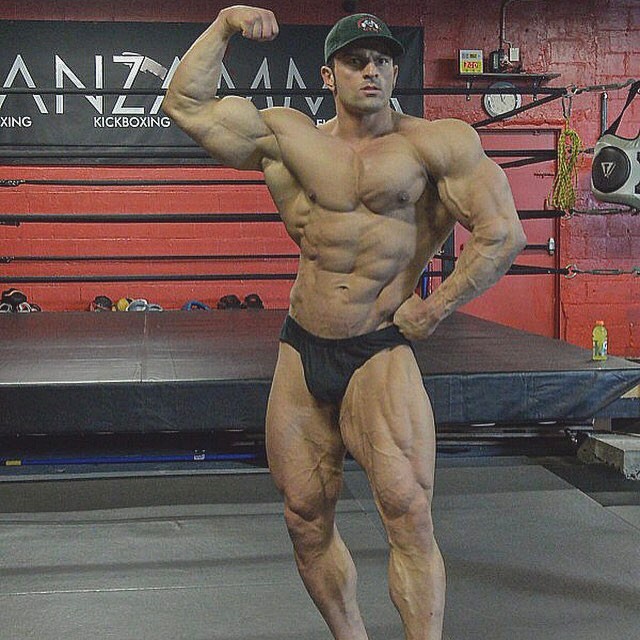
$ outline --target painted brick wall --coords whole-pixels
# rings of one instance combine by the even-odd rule
[[[59,224],[24,224],[19,227],[3,227],[1,232],[0,255],[73,256],[211,255],[220,256],[238,255],[294,254],[297,249],[279,223],[181,223]],[[0,191],[0,205],[3,212],[124,214],[167,213],[274,213],[276,208],[265,186],[244,186],[56,187],[24,185]],[[135,282],[64,284],[16,284],[29,298],[48,310],[83,310],[96,295],[107,295],[114,300],[124,297],[148,299],[170,309],[178,308],[188,300],[197,299],[214,306],[222,295],[233,293],[242,298],[257,291],[272,307],[286,307],[291,281],[254,281],[240,278],[236,281]],[[37,275],[85,275],[216,274],[295,273],[298,260],[190,260],[137,262],[116,260],[106,262],[13,262],[2,266],[2,277]],[[66,179],[113,180],[130,178],[167,181],[178,179],[175,168],[92,168],[13,167],[6,172],[17,179]],[[178,174],[180,180],[261,179],[261,173],[244,173],[222,168],[181,168]]]
[[[506,39],[520,47],[526,72],[562,74],[550,86],[587,86],[621,82],[640,77],[640,3],[630,0],[572,2],[568,0],[531,0],[511,4],[506,11]],[[604,319],[610,333],[610,351],[618,355],[640,358],[640,277],[631,275],[611,276],[580,275],[572,279],[560,278],[560,337],[583,347],[590,347],[592,325],[598,319]],[[453,59],[459,47],[481,48],[486,52],[496,48],[501,2],[475,2],[472,10],[468,3],[427,3],[422,18],[425,28],[425,76],[427,85],[451,85]],[[561,266],[574,264],[583,269],[616,269],[627,271],[640,264],[640,215],[576,216],[561,221],[559,244]],[[585,148],[593,148],[600,134],[600,92],[590,92],[577,95],[572,102],[570,125],[579,133]],[[451,97],[426,97],[426,114],[429,119],[449,115],[473,122],[485,118],[478,97],[468,102]],[[562,127],[563,120],[560,100],[514,117],[504,124],[505,128],[534,127]],[[592,154],[585,154],[580,161],[577,209],[608,206],[594,200],[589,189]],[[626,113],[618,134],[633,139],[640,134],[640,97]],[[609,91],[609,124],[618,115],[628,95],[626,90]]]
[[[561,73],[552,86],[589,86],[640,77],[640,4],[634,0],[588,0],[578,3],[571,0],[536,0],[511,3],[506,14],[506,38],[521,48],[525,71]],[[190,253],[290,252],[294,248],[278,225],[224,225],[150,225],[107,227],[93,225],[33,226],[0,229],[0,255],[54,253],[58,255],[96,253]],[[263,187],[123,189],[21,188],[0,190],[0,211],[65,212],[170,212],[273,211],[273,205]],[[375,12],[392,24],[423,25],[425,30],[425,81],[428,86],[461,86],[455,75],[457,50],[462,47],[492,51],[498,44],[500,0],[436,2],[432,0],[421,2],[371,0],[358,2],[358,10]],[[591,325],[597,319],[604,318],[610,330],[612,353],[640,357],[640,278],[633,276],[582,276],[561,280],[561,336],[570,342],[589,347]],[[115,0],[86,3],[79,0],[60,0],[48,3],[8,0],[0,4],[0,19],[210,21],[224,4],[202,0],[142,2],[138,0]],[[620,215],[613,217],[576,216],[562,221],[559,241],[561,264],[575,263],[581,268],[629,269],[640,263],[640,216]],[[104,292],[114,297],[143,295],[172,309],[193,296],[212,303],[223,293],[259,291],[270,306],[285,306],[289,283],[243,283],[118,286],[27,286],[21,287],[47,309],[82,309],[95,294]],[[163,169],[0,167],[0,178],[23,177],[118,177],[181,178],[231,174],[221,169]],[[344,14],[340,1],[327,3],[283,0],[267,3],[285,23],[330,24]],[[425,97],[425,111],[427,118],[458,117],[473,123],[485,117],[478,96]],[[573,99],[571,121],[587,148],[594,146],[599,134],[600,94],[584,93]],[[493,127],[523,128],[562,127],[563,121],[560,101],[555,101]],[[230,265],[171,263],[148,266],[149,272],[222,271]],[[2,274],[72,272],[74,265],[16,265],[2,265]],[[589,191],[590,155],[584,155],[579,175],[579,208],[596,207]],[[640,98],[627,115],[619,134],[635,138],[640,126]],[[116,263],[95,268],[116,273],[143,273],[144,264]],[[622,91],[609,91],[610,122],[621,107],[627,94]],[[266,271],[266,264],[233,265],[243,270]],[[286,261],[269,267],[286,273],[296,265]]]

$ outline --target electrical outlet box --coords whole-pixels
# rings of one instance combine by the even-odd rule
[[[519,62],[520,60],[520,49],[517,47],[510,47],[509,50],[509,61],[512,62]]]

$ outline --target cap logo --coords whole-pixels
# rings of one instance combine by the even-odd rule
[[[371,17],[362,17],[357,23],[358,28],[363,31],[377,33],[381,31],[381,26]]]

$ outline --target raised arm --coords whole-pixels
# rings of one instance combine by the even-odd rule
[[[433,133],[425,141],[425,156],[430,175],[435,179],[440,199],[451,215],[471,233],[451,275],[425,300],[415,296],[406,301],[395,314],[394,321],[408,338],[416,340],[429,336],[441,321],[459,307],[485,291],[504,275],[526,243],[526,238],[516,211],[508,181],[502,169],[485,155],[475,130],[461,121],[445,120],[430,124]]]
[[[216,96],[223,58],[231,37],[238,32],[246,38],[259,41],[273,40],[278,34],[278,26],[274,14],[268,10],[244,6],[234,6],[221,10],[214,22],[193,44],[182,59],[173,76],[162,105],[163,111],[174,120],[176,124],[213,156],[229,166],[245,169],[260,169],[262,157],[274,155],[275,140],[260,113],[251,102],[241,97],[229,96],[221,99]]]

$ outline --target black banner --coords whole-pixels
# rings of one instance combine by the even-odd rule
[[[195,158],[203,162],[208,158],[160,109],[162,98],[181,56],[208,25],[198,23],[150,23],[3,21],[0,25],[0,80],[3,88],[28,92],[24,93],[0,93],[0,163],[17,163],[93,161],[114,163],[143,162],[152,164],[178,158]],[[249,88],[248,94],[259,109],[272,106],[289,106],[301,111],[318,123],[335,115],[332,96],[322,90],[320,71],[324,39],[330,26],[283,25],[278,39],[268,43],[256,43],[237,36],[232,39],[224,63],[220,84],[221,92]],[[416,27],[396,27],[394,32],[407,48],[407,53],[400,61],[399,88],[419,88],[423,86],[423,29]],[[422,96],[392,97],[392,107],[410,115],[422,116]],[[257,95],[264,90],[278,91],[278,95]]]

